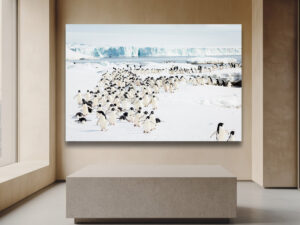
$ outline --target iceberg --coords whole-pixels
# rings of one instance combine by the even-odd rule
[[[114,47],[99,47],[91,46],[83,44],[67,44],[66,47],[67,55],[66,53],[66,58],[71,60],[76,59],[76,56],[82,56],[79,58],[90,59],[109,58],[132,57],[176,57],[180,56],[189,57],[195,57],[218,56],[224,56],[241,55],[241,48],[170,48],[148,47],[120,46]]]

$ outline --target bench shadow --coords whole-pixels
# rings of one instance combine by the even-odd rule
[[[266,209],[253,208],[249,207],[238,207],[237,210],[237,217],[230,220],[230,223],[235,224],[265,224],[276,223],[285,224],[285,222],[291,222],[289,221],[285,221],[279,214],[278,216],[278,211]]]
[[[263,209],[247,207],[237,207],[237,217],[229,220],[215,219],[208,219],[204,220],[198,219],[158,219],[152,220],[142,219],[136,220],[132,219],[122,220],[124,219],[114,220],[107,220],[91,219],[90,221],[86,221],[76,220],[77,224],[115,224],[113,225],[121,224],[132,224],[136,225],[141,224],[154,224],[158,225],[171,224],[179,224],[183,225],[194,224],[203,224],[201,225],[210,224],[236,224],[234,225],[243,224],[270,224],[274,223],[279,224],[286,224],[292,221],[285,221],[279,214],[278,216],[278,211],[272,210]]]

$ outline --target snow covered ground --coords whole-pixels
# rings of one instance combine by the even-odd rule
[[[179,89],[172,93],[165,93],[162,89],[159,95],[158,109],[155,112],[155,116],[163,121],[157,125],[155,130],[147,134],[143,133],[143,129],[134,127],[132,123],[119,120],[115,126],[109,126],[108,131],[100,131],[100,127],[96,125],[96,117],[94,112],[86,117],[88,121],[84,124],[77,123],[73,117],[80,110],[74,97],[78,90],[84,91],[93,89],[98,81],[101,77],[99,71],[113,67],[98,63],[78,63],[66,62],[66,141],[216,141],[216,137],[209,138],[216,129],[219,122],[224,123],[224,128],[229,131],[235,131],[235,141],[242,141],[242,115],[241,111],[242,105],[242,88],[238,88],[208,85],[193,86],[185,82],[180,84]],[[216,71],[206,74],[223,77],[241,76],[241,68],[234,68],[221,71]]]

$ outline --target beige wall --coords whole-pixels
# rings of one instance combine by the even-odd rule
[[[263,185],[263,0],[252,0],[252,178],[257,184]]]
[[[0,54],[1,60],[0,71],[1,75],[0,90],[0,94],[1,116],[0,121],[1,131],[0,138],[1,142],[0,159],[0,166],[7,165],[16,161],[16,152],[17,146],[16,142],[17,124],[16,120],[17,116],[17,95],[16,91],[17,75],[17,49],[16,45],[17,41],[17,31],[16,27],[17,23],[17,5],[16,1],[8,0],[3,0],[0,2],[1,8],[1,28],[2,32],[1,37],[1,50]]]
[[[57,140],[57,179],[63,179],[67,175],[91,163],[116,164],[219,164],[230,170],[241,179],[251,179],[251,162],[252,110],[251,106],[252,100],[252,79],[251,75],[252,65],[251,45],[252,33],[251,9],[252,5],[251,0],[179,0],[175,1],[171,0],[91,0],[87,1],[81,0],[56,0],[56,14],[56,67],[57,71],[56,78],[56,97],[57,104],[56,112],[57,118],[56,122],[57,130],[56,136]],[[66,143],[64,139],[65,125],[64,112],[65,102],[65,62],[65,24],[79,24],[122,23],[139,23],[143,24],[152,23],[161,23],[165,24],[172,23],[225,24],[242,24],[243,62],[243,142],[235,144],[203,143],[75,143]]]
[[[51,104],[50,100],[55,100],[54,95],[52,99],[50,90],[53,85],[50,81],[55,77],[53,69],[56,64],[50,64],[50,59],[53,63],[55,61],[50,57],[55,55],[51,46],[51,37],[55,37],[53,32],[50,37],[50,22],[49,0],[25,0],[19,2],[19,29],[18,33],[19,39],[18,47],[19,65],[19,75],[18,80],[19,84],[18,91],[18,103],[19,119],[18,123],[19,133],[19,146],[18,144],[19,154],[18,156],[20,161],[45,160],[49,160],[49,147],[52,143],[50,138],[51,132],[55,129],[51,129],[54,124],[53,114],[50,110],[54,111],[55,105]]]
[[[298,80],[297,67],[297,40],[298,0],[264,0],[263,7],[263,74],[264,78],[263,83],[264,118],[263,123],[264,130],[263,137],[264,141],[263,146],[264,151],[263,156],[264,159],[263,166],[264,187],[297,187],[297,140],[298,136],[297,129],[297,84]]]
[[[19,127],[18,131],[19,143],[19,159],[17,163],[2,168],[4,172],[1,177],[0,182],[0,211],[46,186],[55,181],[55,85],[55,67],[54,42],[55,38],[54,19],[54,0],[23,0],[18,2],[19,35],[18,39],[19,69],[19,77],[18,81],[19,87],[18,111]]]

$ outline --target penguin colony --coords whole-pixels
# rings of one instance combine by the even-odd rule
[[[212,85],[230,87],[242,87],[241,80],[233,80],[231,77],[227,78],[216,78],[216,76],[209,76],[204,74],[209,73],[213,73],[214,71],[229,68],[237,68],[242,66],[238,63],[232,63],[222,64],[214,64],[210,66],[198,66],[198,68],[187,68],[175,66],[168,69],[149,68],[145,68],[141,65],[129,65],[118,67],[114,67],[108,72],[101,74],[98,82],[92,90],[87,90],[83,93],[80,89],[74,98],[77,102],[79,108],[78,112],[74,115],[75,121],[82,124],[89,122],[96,123],[100,130],[105,131],[110,127],[121,121],[130,123],[135,127],[142,127],[144,133],[149,133],[154,130],[161,123],[161,119],[156,116],[155,112],[157,109],[159,100],[158,96],[160,92],[174,93],[179,87],[180,83],[186,83],[193,86]],[[221,135],[216,132],[217,140],[227,140]],[[86,118],[89,114],[95,119],[89,120]],[[232,138],[228,137],[228,140],[233,138],[234,132],[233,130]],[[219,122],[218,129],[222,127]]]

